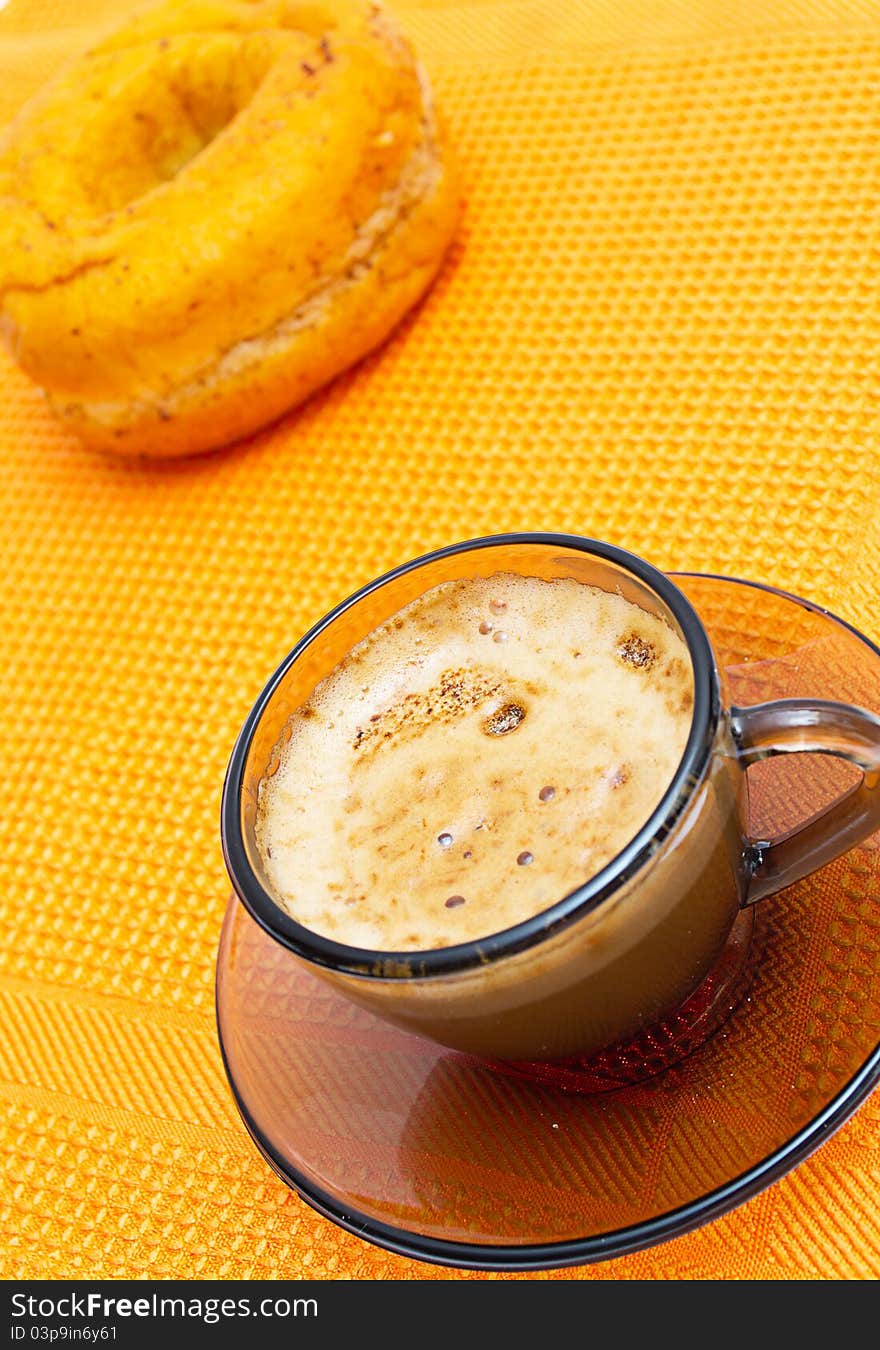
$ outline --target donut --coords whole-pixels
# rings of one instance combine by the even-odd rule
[[[73,62],[25,105],[0,138],[0,330],[16,362],[43,389],[56,416],[91,448],[145,456],[178,456],[229,444],[271,422],[380,344],[430,285],[456,228],[459,200],[447,145],[426,79],[407,40],[377,4],[350,0],[166,0],[120,28]]]

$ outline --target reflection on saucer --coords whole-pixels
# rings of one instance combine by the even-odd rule
[[[503,1244],[519,1242],[550,1243],[590,1227],[613,1230],[629,1223],[652,1188],[651,1155],[644,1142],[663,1129],[662,1102],[652,1090],[625,1093],[626,1100],[584,1104],[584,1099],[527,1081],[503,1077],[490,1067],[450,1051],[435,1064],[410,1112],[400,1145],[399,1161],[418,1196],[420,1223],[429,1215],[432,1227],[450,1238]]]

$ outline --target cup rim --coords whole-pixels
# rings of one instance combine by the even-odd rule
[[[523,951],[562,931],[598,908],[639,872],[672,832],[707,773],[721,711],[720,683],[709,638],[689,598],[663,573],[642,558],[618,546],[584,536],[550,532],[514,532],[468,539],[421,555],[386,572],[355,591],[316,622],[294,646],[267,681],[251,709],[236,740],[226,772],[221,803],[221,840],[225,864],[238,898],[260,926],[285,947],[315,966],[369,980],[420,979],[466,971]],[[243,837],[241,799],[247,758],[256,729],[279,684],[308,647],[349,608],[387,584],[430,563],[478,549],[536,544],[587,553],[621,567],[648,586],[668,607],[679,624],[691,656],[694,678],[694,706],[688,739],[675,774],[653,812],[629,843],[595,874],[536,915],[490,935],[438,949],[397,951],[369,949],[343,944],[310,930],[289,915],[267,892],[251,866]]]

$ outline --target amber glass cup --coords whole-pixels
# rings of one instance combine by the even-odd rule
[[[522,533],[468,541],[412,561],[363,588],[322,619],[286,657],[255,703],[233,750],[222,799],[222,837],[226,862],[237,897],[266,932],[340,992],[389,1022],[459,1050],[497,1061],[557,1061],[593,1055],[662,1022],[687,1003],[730,949],[746,953],[752,905],[826,863],[880,827],[880,718],[859,707],[817,698],[784,699],[745,707],[730,706],[705,629],[684,592],[650,564],[614,546],[575,536]],[[311,931],[294,920],[275,899],[254,838],[259,784],[272,771],[293,713],[354,646],[401,608],[439,583],[501,572],[548,579],[571,578],[621,595],[667,623],[685,640],[692,662],[694,698],[689,738],[675,775],[637,835],[604,868],[535,917],[481,939],[434,950],[387,952],[346,946]],[[747,768],[757,761],[794,750],[831,755],[853,763],[856,781],[824,811],[774,839],[757,839],[747,835]]]

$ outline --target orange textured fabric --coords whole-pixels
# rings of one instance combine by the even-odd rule
[[[876,125],[880,3],[838,0],[398,0],[393,6],[428,67],[463,163],[467,207],[457,242],[434,290],[385,348],[278,425],[242,446],[199,459],[150,467],[92,457],[54,423],[36,390],[5,356],[0,361],[0,605],[3,667],[0,886],[0,1095],[3,1105],[0,1270],[2,1277],[503,1278],[435,1268],[383,1252],[318,1217],[272,1176],[241,1127],[222,1073],[213,1020],[213,962],[228,889],[217,836],[220,787],[233,738],[266,676],[310,622],[370,577],[426,549],[477,534],[520,528],[569,530],[613,540],[665,567],[744,574],[812,597],[876,638],[880,583],[877,347],[880,178]],[[876,1093],[820,1152],[753,1201],[694,1234],[614,1262],[527,1278],[876,1278],[880,1273],[880,1102]],[[0,14],[0,118],[5,118],[59,63],[129,11],[111,0],[11,0]]]

